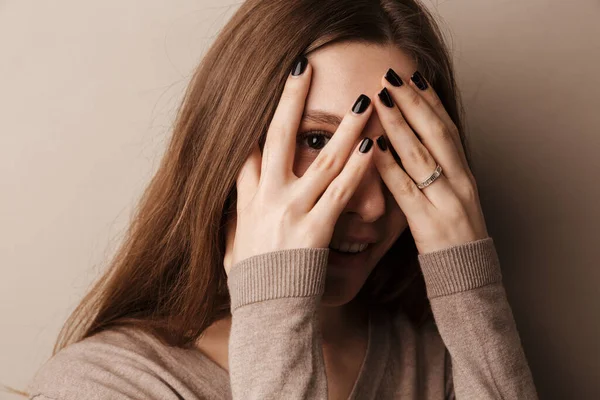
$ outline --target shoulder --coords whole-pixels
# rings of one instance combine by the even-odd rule
[[[158,339],[149,334],[133,328],[119,327],[101,332],[64,348],[43,364],[29,384],[29,394],[35,399],[47,397],[55,400],[86,399],[130,399],[134,398],[157,399],[178,399],[182,397],[178,390],[179,386],[184,387],[172,373],[169,360],[169,347],[162,345]]]

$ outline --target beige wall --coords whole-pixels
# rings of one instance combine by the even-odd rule
[[[0,382],[22,387],[48,356],[62,322],[103,267],[121,237],[134,204],[158,163],[177,105],[191,71],[214,34],[236,8],[236,1],[154,0],[88,2],[64,0],[50,2],[15,0],[0,2],[0,360]],[[594,174],[600,172],[600,75],[600,3],[595,0],[516,0],[510,1],[457,0],[431,2],[443,19],[445,30],[451,32],[459,82],[467,108],[474,163],[489,229],[499,251],[508,294],[542,399],[600,399],[600,289],[600,253],[598,239],[600,188]]]

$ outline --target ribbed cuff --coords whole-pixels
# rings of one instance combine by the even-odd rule
[[[329,248],[298,248],[281,250],[252,256],[233,265],[228,276],[228,285],[231,303],[231,312],[244,305],[255,302],[286,297],[302,297],[322,295],[324,291],[329,251]]]
[[[425,280],[428,298],[433,298],[470,290],[493,283],[501,281],[502,277],[498,255],[492,237],[482,239],[425,254],[419,255],[418,258]]]

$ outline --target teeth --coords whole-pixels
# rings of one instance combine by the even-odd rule
[[[368,245],[367,243],[361,244],[361,243],[339,242],[332,242],[329,247],[335,250],[342,252],[346,252],[355,253],[363,251]]]

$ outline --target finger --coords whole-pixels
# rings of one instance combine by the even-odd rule
[[[347,111],[343,119],[335,133],[306,171],[302,177],[298,180],[297,184],[304,200],[303,207],[307,211],[313,208],[319,196],[321,196],[333,180],[342,170],[354,148],[372,112],[371,99],[362,93],[356,100],[350,110]]]
[[[397,108],[386,110],[391,113],[396,109],[400,110],[404,119],[408,122],[417,136],[432,156],[442,167],[448,178],[464,177],[465,172],[452,137],[453,133],[449,129],[428,104],[416,91],[413,85],[403,83],[399,86],[394,86],[384,77],[382,83],[389,93]],[[393,142],[395,134],[386,130],[388,138]],[[386,75],[392,74],[394,70],[390,69]],[[398,151],[398,146],[393,146]],[[404,166],[408,167],[405,161]]]
[[[421,182],[427,179],[435,169],[437,164],[431,155],[428,150],[418,138],[401,113],[393,102],[386,87],[378,93],[374,106],[376,110],[380,121],[386,133],[391,145],[398,155],[401,161],[405,172],[416,182]]]
[[[426,181],[434,172],[438,164],[429,151],[417,137],[412,129],[404,118],[402,114],[394,104],[385,87],[378,95],[374,105],[382,125],[387,134],[390,144],[397,153],[402,162],[404,172],[413,182],[413,184]],[[439,204],[444,201],[445,196],[452,194],[447,178],[443,175],[437,178],[435,185],[425,187],[420,189],[415,185],[416,189],[423,193],[432,204]],[[390,187],[391,192],[394,187]]]
[[[454,122],[448,113],[444,105],[431,84],[420,72],[418,75],[414,74],[413,75],[410,80],[411,85],[416,88],[415,91],[423,97],[436,114],[446,125],[451,133],[452,139],[464,169],[471,171],[467,161],[459,132]],[[424,84],[421,83],[417,84],[417,82],[424,82]]]
[[[268,129],[263,151],[262,172],[261,180],[265,178],[267,182],[278,183],[289,177],[292,173],[296,142],[296,136],[304,109],[305,101],[310,86],[312,69],[305,56],[301,56],[297,61],[289,74],[277,107]]]
[[[373,154],[373,140],[369,138],[364,138],[354,150],[344,168],[329,185],[318,201],[309,213],[313,217],[318,221],[326,226],[333,227],[355,191],[363,177],[371,161]]]
[[[374,152],[373,159],[376,166],[384,182],[395,199],[402,211],[409,219],[427,213],[431,203],[423,193],[416,185],[412,178],[400,167],[392,155],[388,147],[384,145],[385,149],[383,151],[378,143]],[[385,141],[383,135],[381,138]]]
[[[241,169],[236,180],[237,200],[237,211],[240,212],[245,208],[253,197],[257,190],[261,174],[261,155],[259,145],[255,144],[252,151],[246,160]]]

